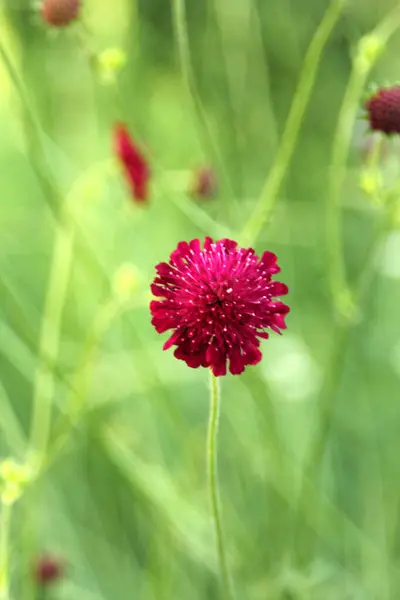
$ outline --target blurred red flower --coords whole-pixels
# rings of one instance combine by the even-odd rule
[[[81,6],[81,0],[45,0],[41,6],[41,14],[44,21],[50,25],[56,27],[63,27],[69,25],[70,23],[78,18]]]
[[[114,151],[120,163],[127,182],[133,197],[138,203],[142,203],[146,201],[148,197],[148,184],[150,176],[150,172],[147,161],[133,140],[126,126],[120,123],[114,127]]]
[[[58,580],[63,576],[64,570],[63,566],[61,562],[58,558],[48,555],[44,555],[39,558],[36,564],[34,573],[37,583],[43,586],[47,585],[54,582]]]
[[[396,133],[400,134],[400,86],[395,86],[388,88],[382,88],[370,97],[365,106],[368,112],[369,123],[371,130],[378,131],[388,135]]]
[[[210,167],[202,167],[195,171],[193,180],[190,191],[193,196],[200,199],[204,199],[213,197],[217,191],[217,177],[215,171]]]

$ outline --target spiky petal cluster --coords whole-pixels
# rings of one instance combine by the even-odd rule
[[[81,0],[44,0],[41,9],[41,14],[44,21],[54,27],[65,27],[78,18],[81,7]]]
[[[142,203],[146,201],[148,197],[148,186],[150,175],[148,164],[141,152],[132,139],[128,130],[124,124],[117,124],[114,128],[114,151],[120,163],[127,182],[133,197],[138,203]]]
[[[366,101],[366,108],[368,112],[369,123],[372,130],[381,132],[388,135],[397,133],[400,134],[400,86],[395,86],[388,88],[381,88]]]
[[[169,263],[161,263],[156,266],[157,275],[151,287],[154,296],[164,299],[151,301],[152,323],[159,334],[172,329],[172,335],[164,345],[164,350],[176,345],[175,357],[185,361],[189,367],[210,367],[216,376],[226,375],[228,361],[231,374],[241,374],[246,366],[257,364],[261,359],[260,338],[268,338],[268,329],[278,333],[285,328],[285,317],[290,308],[276,298],[288,293],[287,285],[272,280],[272,276],[280,271],[275,254],[265,251],[260,259],[252,249],[241,249],[234,240],[225,239],[215,242],[207,236],[202,249],[199,239],[179,243],[176,250],[171,254]]]

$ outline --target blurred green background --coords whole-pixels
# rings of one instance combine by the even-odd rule
[[[222,599],[207,493],[205,447],[208,407],[208,376],[205,370],[192,370],[161,348],[166,337],[157,335],[151,326],[147,304],[154,265],[167,259],[179,240],[220,235],[221,225],[237,232],[252,211],[275,154],[296,86],[306,49],[329,4],[323,0],[187,0],[187,21],[196,93],[203,107],[200,117],[189,101],[177,54],[171,3],[164,0],[84,0],[84,34],[78,25],[57,33],[45,27],[29,0],[2,0],[0,7],[0,40],[24,86],[28,104],[24,106],[4,63],[0,64],[1,182],[0,223],[0,455],[25,460],[39,367],[40,332],[45,322],[50,338],[58,333],[43,314],[58,230],[48,202],[71,197],[75,233],[72,270],[62,308],[58,357],[50,371],[55,387],[43,390],[53,403],[52,440],[63,421],[87,339],[110,295],[110,283],[121,264],[132,263],[141,275],[132,302],[111,321],[89,361],[79,409],[70,436],[41,478],[28,488],[14,509],[11,536],[12,600],[36,599],[31,562],[45,550],[63,558],[68,565],[63,581],[48,592],[47,599],[101,600]],[[356,45],[397,3],[393,0],[349,0],[325,50],[291,165],[270,223],[263,230],[255,249],[276,252],[282,272],[279,278],[290,286],[288,331],[263,343],[263,361],[240,377],[223,378],[219,462],[226,542],[238,600],[399,600],[400,448],[399,436],[400,318],[400,234],[393,228],[372,266],[372,278],[358,316],[338,350],[334,344],[339,321],[334,317],[327,278],[325,227],[326,198],[334,132]],[[361,118],[354,126],[349,164],[341,200],[344,223],[344,251],[351,285],[361,271],[383,209],[372,206],[358,186],[367,126]],[[107,168],[112,154],[112,127],[115,121],[125,121],[149,157],[153,174],[149,204],[144,210],[134,204],[117,168]],[[300,503],[299,486],[307,443],[315,436],[320,404],[331,403],[326,449]],[[115,85],[103,85],[88,62],[88,45],[95,54],[115,45],[127,53],[127,62]],[[214,166],[220,184],[217,196],[207,201],[194,201],[182,184],[194,169],[205,164]],[[379,83],[398,80],[400,35],[393,36],[370,79]],[[384,165],[384,175],[395,181],[398,175],[399,149],[392,141]],[[32,110],[39,125],[39,140],[32,136]]]

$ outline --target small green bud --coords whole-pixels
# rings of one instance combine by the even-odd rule
[[[9,484],[7,483],[19,485],[27,483],[31,478],[32,475],[30,469],[26,465],[20,464],[15,461],[11,458],[8,458],[0,462],[0,476],[4,483]]]
[[[97,68],[100,79],[103,84],[108,85],[115,83],[116,78],[118,74],[126,64],[127,60],[125,52],[119,48],[109,48],[100,53],[97,58]]]
[[[131,264],[128,263],[121,265],[114,275],[113,285],[113,289],[115,296],[124,299],[128,298],[134,294],[138,290],[140,282],[140,274],[137,268]]]
[[[376,62],[384,49],[385,45],[381,38],[374,34],[369,34],[362,37],[359,42],[357,51],[356,60],[360,69],[365,72],[368,72]]]
[[[379,170],[372,168],[367,168],[361,172],[359,184],[360,187],[363,192],[372,199],[377,199],[380,195],[382,190],[383,184],[382,176]]]
[[[25,487],[32,477],[32,472],[26,465],[20,464],[15,461],[11,458],[7,458],[0,463],[0,477],[2,481],[0,496],[1,501],[3,504],[10,505],[17,501],[22,494]]]

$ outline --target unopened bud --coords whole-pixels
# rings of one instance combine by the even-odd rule
[[[140,280],[140,274],[138,270],[134,265],[128,263],[123,265],[119,268],[115,274],[113,284],[113,290],[115,295],[119,297],[125,298],[130,296],[134,294],[137,290],[139,286]]]
[[[97,58],[97,69],[102,83],[106,84],[110,84],[114,83],[118,74],[124,67],[127,61],[125,52],[119,48],[109,48],[100,53]]]
[[[382,190],[383,184],[381,172],[376,169],[366,169],[361,172],[359,185],[362,191],[368,196],[372,198],[375,198],[379,196]]]
[[[81,0],[44,0],[41,9],[41,14],[44,21],[48,24],[54,27],[65,27],[78,18],[81,7]]]
[[[365,72],[367,72],[373,67],[383,50],[385,45],[381,38],[374,34],[368,34],[361,38],[358,45],[358,49],[356,59],[359,69]]]

